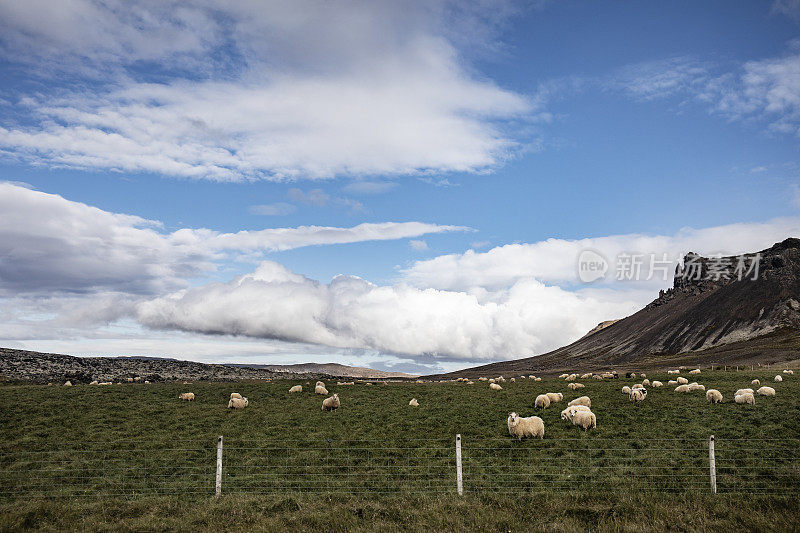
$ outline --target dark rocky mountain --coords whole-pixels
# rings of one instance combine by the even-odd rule
[[[676,271],[672,288],[661,292],[655,300],[633,315],[603,327],[603,323],[576,342],[543,355],[481,366],[453,373],[453,375],[473,376],[514,372],[527,373],[559,373],[564,371],[654,367],[679,364],[758,364],[800,359],[800,239],[790,238],[758,253],[722,258],[708,258],[689,253]]]
[[[334,363],[299,363],[301,364],[278,365],[256,364],[238,364],[229,366],[257,368],[267,369],[275,372],[308,373],[322,374],[339,377],[348,377],[370,379],[404,378],[406,379],[415,378],[419,376],[398,372],[392,372],[377,370],[365,367],[358,367],[350,366]]]

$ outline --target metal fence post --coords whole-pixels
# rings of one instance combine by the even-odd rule
[[[219,497],[221,495],[222,485],[222,467],[223,445],[223,436],[219,436],[217,446],[217,454],[216,477],[216,497]]]
[[[462,465],[461,442],[461,435],[457,433],[456,438],[456,453],[457,487],[457,491],[459,495],[463,495],[463,482]]]
[[[710,478],[711,490],[712,494],[716,494],[717,492],[716,474],[715,461],[715,440],[714,435],[711,435],[709,439],[709,456],[710,474]]]

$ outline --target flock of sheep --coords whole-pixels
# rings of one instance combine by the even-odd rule
[[[233,392],[230,396],[228,408],[233,409],[243,409],[248,407],[249,403],[248,399],[237,392]],[[333,411],[339,408],[341,404],[338,394],[334,393],[333,395],[324,399],[322,403],[322,411]],[[317,381],[315,388],[315,394],[327,395],[328,392],[323,381]],[[184,392],[179,395],[179,399],[189,401],[195,401],[195,394],[191,392]],[[295,385],[289,389],[289,393],[296,393],[303,391],[302,385]],[[337,383],[340,385],[351,385],[354,383]],[[418,405],[413,398],[411,405]]]

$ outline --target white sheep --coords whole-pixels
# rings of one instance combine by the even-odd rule
[[[488,378],[484,377],[479,377],[479,379],[478,377],[479,381],[487,381]]]
[[[63,386],[71,387],[72,385],[71,381],[66,381]]]
[[[573,414],[572,421],[573,425],[581,427],[585,431],[590,428],[596,428],[597,423],[596,420],[596,416],[593,412],[589,411],[578,411]]]
[[[776,392],[774,388],[766,386],[762,386],[757,390],[757,394],[759,395],[766,396],[775,396]]]
[[[541,409],[545,409],[550,406],[550,400],[546,394],[541,394],[536,397],[535,402],[535,407]]]
[[[679,383],[675,380],[669,380],[668,383],[669,386],[677,385]]]
[[[592,380],[593,379],[600,381],[598,380],[603,380],[603,376],[598,374],[596,374],[592,376]]]
[[[534,375],[529,375],[528,378],[530,379],[534,379],[537,377]]]
[[[412,398],[409,403],[409,406],[416,407],[420,406],[416,398]]]
[[[502,390],[502,388],[499,384],[493,383],[492,382],[489,386],[490,389],[495,390]]]
[[[296,385],[292,387],[289,390],[290,393],[302,392],[302,390],[303,390],[301,385]]]
[[[144,383],[145,384],[150,384],[150,381],[149,380],[145,380]]]
[[[754,390],[751,388],[747,388],[743,389],[740,389],[735,392],[734,396],[736,396],[747,393],[752,394],[754,394]]]
[[[735,396],[735,403],[740,404],[746,404],[755,405],[755,400],[754,395],[751,393],[744,393]]]
[[[647,393],[646,389],[642,388],[637,389],[632,389],[629,395],[630,401],[639,402],[643,401],[646,397]]]
[[[324,399],[322,403],[322,411],[332,411],[338,409],[340,406],[340,401],[337,393],[335,393],[330,397]]]
[[[571,374],[567,376],[566,381],[573,381],[577,379],[579,375],[575,374]]]
[[[580,389],[585,387],[585,385],[580,383],[574,382],[575,383],[570,383],[566,386],[572,390],[575,390]]]
[[[573,406],[569,406],[561,412],[561,418],[564,420],[571,420],[575,413],[579,411],[592,411],[589,407],[582,405],[575,405]]]
[[[179,395],[179,399],[180,399],[188,401],[194,401],[195,397],[194,393],[190,392],[184,392],[186,393],[182,393]]]
[[[689,382],[687,378],[682,377],[678,377],[676,381],[677,381],[678,384],[688,384]]]
[[[232,392],[230,396],[230,399],[239,398],[239,399],[243,398],[241,394],[236,392]]]
[[[588,379],[592,377],[592,373],[591,372],[589,373],[585,373],[580,376],[580,379]]]
[[[488,380],[490,384],[492,384],[496,382],[496,379],[495,378],[491,378]]]
[[[526,437],[538,437],[543,440],[544,434],[544,423],[542,419],[536,416],[526,417],[521,417],[515,412],[510,412],[507,422],[509,434],[514,437],[516,437],[520,440]]]
[[[789,375],[793,375],[793,370],[787,369],[786,369],[782,371],[784,372],[782,373]]]
[[[694,369],[689,372],[689,374],[700,374],[701,372],[701,370],[699,369]]]
[[[630,387],[626,385],[627,386],[623,386],[621,390],[622,392],[622,393],[630,395],[631,389]]]
[[[240,398],[231,398],[229,401],[228,408],[239,409],[243,409],[247,407],[249,403],[247,397],[242,397]]]
[[[650,383],[649,379],[644,379],[642,383],[642,385],[646,387],[651,385],[651,381]]]
[[[542,380],[542,378],[540,377],[535,377],[534,380],[536,382],[541,382]]]
[[[760,385],[760,380],[756,379],[754,379],[751,381],[751,385],[758,386],[756,385]]]
[[[663,386],[663,384],[661,381],[655,380],[650,384],[655,388],[658,388]]]
[[[587,396],[583,396],[573,400],[568,403],[568,406],[581,405],[591,408],[591,399]]]
[[[90,382],[90,385],[98,385],[98,381],[96,380],[92,380],[94,381]]]
[[[679,393],[684,393],[689,392],[689,389],[687,384],[682,384],[678,386],[677,386],[674,390]]]
[[[510,382],[512,382],[512,383],[516,381],[516,380],[513,376],[511,379],[510,377]]]
[[[667,372],[669,375],[678,374],[680,373],[680,370],[668,370]]]
[[[315,394],[327,395],[328,391],[324,386],[316,385],[315,388]]]
[[[783,380],[782,376],[778,375],[777,374],[774,378],[774,382],[782,382]]]
[[[322,381],[317,381],[315,385],[315,387],[320,386],[325,387],[325,383]]]
[[[644,387],[644,385],[640,383],[638,384],[634,384],[631,388],[632,390],[639,389],[643,389]]]
[[[565,373],[566,374],[563,374],[559,375],[559,379],[565,379],[570,375]]]
[[[560,393],[556,393],[550,392],[551,393],[546,393],[546,395],[550,401],[551,405],[553,403],[557,403],[563,400],[563,394],[559,392]]]
[[[693,382],[688,385],[688,390],[689,392],[698,391],[705,391],[705,386],[702,385],[695,382]]]
[[[706,397],[709,402],[713,404],[717,403],[721,403],[723,400],[723,396],[719,390],[713,389],[709,389],[706,393]]]
[[[640,378],[644,379],[645,377],[646,379],[646,375],[645,373],[641,373],[640,376]]]

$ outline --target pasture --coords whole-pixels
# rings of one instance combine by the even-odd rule
[[[648,373],[648,378],[664,381],[664,388],[650,388],[646,400],[636,406],[619,390],[642,379],[579,380],[586,388],[573,392],[562,379],[505,381],[502,391],[491,391],[486,382],[338,386],[327,379],[328,391],[340,394],[342,409],[326,414],[320,408],[323,396],[313,394],[313,381],[168,384],[60,387],[7,385],[0,387],[1,469],[0,529],[36,528],[143,529],[336,529],[346,527],[381,530],[396,528],[447,530],[466,528],[543,530],[705,528],[792,529],[800,488],[800,388],[795,375],[773,384],[778,368],[753,371],[706,371],[687,378],[723,392],[724,404],[709,405],[703,392],[675,393],[666,372]],[[511,411],[545,420],[545,439],[517,441],[508,436],[506,418]],[[586,432],[559,418],[569,399],[590,395],[598,427]],[[734,405],[733,391],[750,386],[753,377],[778,390],[775,398],[756,397],[756,405]],[[462,434],[464,460],[464,496],[455,493],[454,435]],[[709,492],[707,438],[716,435],[719,494]],[[223,497],[213,498],[217,436],[224,435]],[[565,400],[543,411],[533,408],[537,394],[562,391]],[[233,390],[250,399],[244,411],[225,408]],[[189,391],[196,394],[195,402],[179,401],[178,394]],[[287,393],[294,384],[304,385],[303,393]],[[419,407],[408,407],[411,397],[419,399]]]

